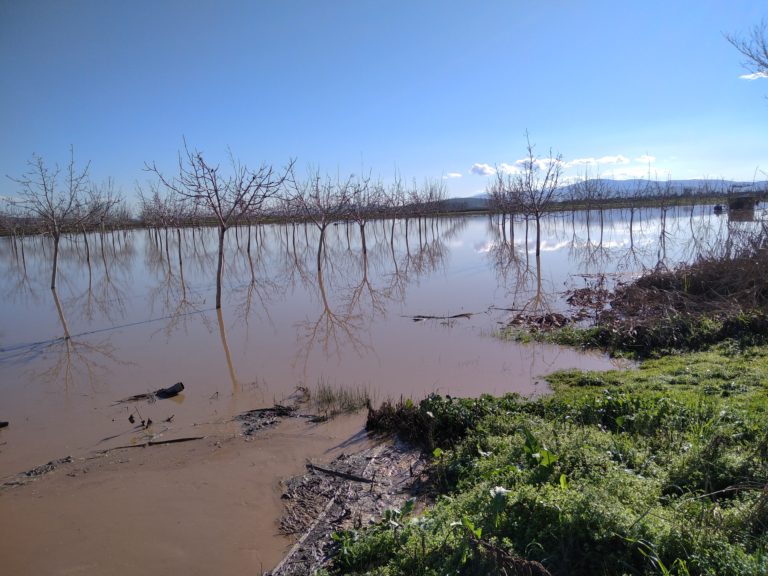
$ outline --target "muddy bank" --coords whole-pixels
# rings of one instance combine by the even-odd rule
[[[0,524],[0,555],[3,559],[3,570],[11,574],[217,574],[261,573],[277,565],[295,540],[281,532],[279,522],[283,509],[281,481],[303,473],[308,459],[326,465],[343,452],[349,455],[371,447],[362,429],[364,414],[342,416],[323,424],[309,424],[305,419],[284,418],[251,437],[225,428],[198,441],[117,450],[64,459],[39,467],[39,475],[13,475],[0,489],[0,516],[6,520]]]
[[[423,504],[426,499],[426,458],[419,450],[399,442],[383,441],[355,454],[341,454],[327,466],[307,465],[307,472],[284,483],[284,490],[281,497],[285,503],[285,511],[280,522],[281,532],[294,535],[299,539],[276,568],[270,572],[271,576],[298,576],[311,574],[328,563],[332,545],[331,535],[334,531],[357,529],[379,521],[388,509],[400,510],[409,498]]]

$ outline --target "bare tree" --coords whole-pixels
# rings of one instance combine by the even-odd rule
[[[367,253],[367,248],[365,231],[365,227],[370,217],[379,213],[384,203],[384,193],[383,186],[378,182],[371,182],[370,176],[354,181],[351,186],[350,218],[358,225],[360,232],[363,253]]]
[[[752,29],[746,38],[732,35],[726,35],[726,39],[745,57],[744,66],[754,74],[758,76],[768,77],[768,23],[763,21]]]
[[[313,171],[306,180],[300,181],[293,179],[292,184],[292,195],[289,203],[292,207],[291,212],[304,220],[313,222],[320,232],[317,254],[317,269],[321,268],[323,250],[325,245],[325,231],[330,224],[344,219],[349,215],[355,184],[354,178],[351,176],[345,180],[338,177],[334,180],[330,177],[322,177],[319,172]]]
[[[149,182],[149,191],[145,194],[144,188],[137,187],[139,207],[139,218],[143,225],[149,228],[165,228],[169,226],[179,225],[185,211],[185,199],[171,189],[166,189],[165,194],[161,194],[159,186],[153,182]]]
[[[184,151],[179,153],[178,164],[178,174],[172,178],[165,177],[154,163],[145,165],[146,170],[156,175],[164,186],[209,213],[216,221],[218,228],[218,258],[216,284],[216,309],[221,308],[221,286],[224,257],[224,240],[227,229],[242,219],[261,212],[271,198],[277,196],[292,171],[293,161],[282,171],[277,171],[270,165],[262,164],[255,170],[251,170],[229,153],[231,168],[230,174],[221,174],[220,166],[208,164],[200,151],[190,149],[184,140]]]
[[[51,289],[55,289],[58,263],[59,244],[62,234],[71,230],[77,230],[97,214],[108,210],[107,204],[116,201],[112,195],[105,205],[104,197],[98,188],[90,186],[88,173],[90,162],[81,169],[76,168],[73,149],[70,147],[70,159],[62,175],[62,169],[57,165],[50,169],[41,156],[34,155],[28,163],[28,171],[19,178],[8,177],[20,185],[19,198],[16,204],[38,220],[42,231],[53,238],[53,262],[51,278]]]
[[[486,187],[486,191],[489,197],[492,210],[501,215],[501,229],[504,239],[506,239],[506,219],[509,215],[510,223],[510,235],[514,240],[514,219],[515,213],[520,211],[522,202],[519,196],[519,190],[516,184],[514,174],[497,166],[495,174],[491,183]]]
[[[534,217],[536,224],[536,256],[540,254],[541,215],[550,209],[551,205],[557,198],[557,191],[563,168],[562,156],[558,154],[553,156],[551,148],[547,157],[540,158],[534,154],[534,146],[526,132],[527,148],[527,154],[521,162],[521,171],[514,175],[513,182],[516,197],[518,198],[525,213]]]

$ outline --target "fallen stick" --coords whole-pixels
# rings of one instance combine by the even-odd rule
[[[266,408],[260,408],[248,410],[244,415],[250,414],[263,413],[274,413],[278,415],[289,415],[295,412],[296,408],[292,406],[288,406],[277,404],[272,407]]]
[[[310,462],[306,462],[306,466],[308,469],[320,472],[339,477],[344,479],[366,483],[374,483],[374,480],[366,478],[352,474],[339,471],[331,469],[325,468],[315,465]]]
[[[441,316],[421,315],[409,316],[413,321],[434,320],[445,320],[463,318],[469,319],[470,317],[476,313],[462,313],[448,316]]]
[[[106,452],[114,450],[129,448],[143,448],[149,446],[155,446],[168,444],[179,443],[203,439],[206,437],[204,436],[196,436],[194,437],[186,437],[168,440],[148,441],[140,444],[124,445],[106,449],[101,452]]]

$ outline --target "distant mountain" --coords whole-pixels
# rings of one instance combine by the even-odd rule
[[[725,180],[694,179],[686,180],[652,181],[641,179],[620,180],[604,179],[587,180],[587,184],[595,189],[603,188],[605,197],[628,197],[646,192],[650,195],[664,194],[667,190],[674,196],[689,195],[695,195],[708,193],[716,195],[729,193],[734,194],[768,193],[768,181],[748,182]],[[487,193],[483,192],[470,197],[449,198],[441,202],[441,209],[445,211],[459,212],[466,211],[484,211],[490,208],[490,198]],[[559,191],[562,199],[567,199],[571,197],[578,186],[584,183],[576,183],[561,187]]]
[[[651,181],[643,179],[618,180],[604,179],[592,179],[587,181],[588,185],[594,188],[602,188],[606,191],[608,196],[626,197],[647,191],[650,195],[663,193],[667,190],[674,195],[700,194],[708,192],[714,194],[768,192],[768,181],[748,182],[725,180],[697,179],[683,180]],[[583,183],[575,183],[560,188],[562,193],[567,199]]]

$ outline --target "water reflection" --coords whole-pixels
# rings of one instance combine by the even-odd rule
[[[91,338],[86,334],[77,334],[73,337],[69,329],[63,307],[55,289],[50,289],[63,332],[62,336],[43,344],[37,349],[43,360],[42,367],[33,369],[31,373],[32,379],[55,384],[61,383],[66,391],[78,383],[86,382],[91,386],[95,386],[107,371],[108,366],[121,363],[108,336],[101,338]]]
[[[117,324],[126,318],[127,278],[135,251],[129,233],[100,233],[63,238],[60,248],[59,289],[44,289],[50,247],[45,238],[34,237],[11,240],[11,248],[4,263],[5,281],[2,285],[5,298],[4,314],[9,320],[0,358],[0,362],[25,367],[27,381],[61,385],[64,390],[70,390],[73,385],[85,384],[92,388],[97,386],[107,372],[115,366],[127,365],[111,342],[111,335],[97,324]],[[46,327],[43,337],[25,339],[24,335],[33,333],[38,321]],[[51,310],[43,321],[39,315],[42,310]]]
[[[511,303],[510,310],[531,311],[563,307],[564,286],[572,286],[581,279],[585,282],[624,281],[647,270],[673,267],[681,262],[690,262],[703,257],[731,256],[755,240],[763,229],[762,213],[753,214],[749,219],[732,214],[720,215],[714,213],[711,206],[668,206],[657,208],[630,207],[612,210],[599,209],[551,215],[544,221],[541,245],[542,261],[534,258],[536,251],[530,236],[531,225],[524,216],[492,218],[488,221],[489,244],[484,250],[496,272],[499,285],[504,286]]]
[[[760,211],[750,223],[712,214],[711,206],[669,207],[658,209],[629,208],[552,214],[543,219],[538,252],[534,225],[523,217],[419,218],[330,223],[323,229],[312,222],[234,227],[227,236],[222,309],[214,309],[218,237],[212,228],[164,228],[71,235],[61,239],[58,290],[49,290],[51,243],[46,237],[0,238],[0,284],[4,321],[0,329],[0,404],[10,411],[49,419],[70,418],[70,430],[60,438],[31,429],[19,433],[41,441],[36,449],[20,437],[0,455],[0,466],[11,452],[18,461],[53,448],[72,434],[102,438],[111,436],[114,413],[101,419],[88,417],[119,398],[185,381],[187,399],[174,420],[178,426],[219,419],[261,403],[269,405],[291,393],[297,384],[311,387],[321,380],[340,386],[368,386],[376,399],[423,395],[433,391],[462,395],[514,391],[534,395],[537,378],[550,369],[570,367],[601,368],[611,366],[604,358],[546,346],[520,347],[490,337],[513,313],[554,311],[564,306],[564,292],[587,285],[606,287],[649,269],[711,255],[735,253],[763,226]],[[62,409],[61,394],[75,391],[82,405]],[[412,322],[415,315],[432,316],[435,321]]]

